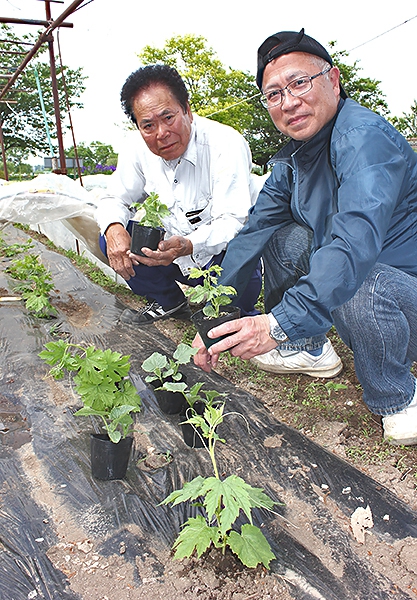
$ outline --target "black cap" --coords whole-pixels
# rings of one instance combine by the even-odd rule
[[[264,70],[267,64],[279,56],[295,52],[302,52],[315,55],[323,59],[333,67],[333,62],[331,56],[321,44],[314,39],[304,33],[304,28],[299,32],[283,31],[268,37],[258,49],[257,74],[256,81],[259,88],[262,89],[262,83]],[[342,98],[348,97],[341,86],[341,94]]]

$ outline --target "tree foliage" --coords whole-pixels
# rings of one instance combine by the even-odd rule
[[[138,55],[143,65],[159,63],[167,64],[176,68],[186,83],[190,96],[190,108],[199,115],[208,117],[233,127],[243,134],[250,146],[254,162],[265,170],[268,160],[286,143],[287,138],[276,130],[268,113],[259,102],[259,93],[254,76],[249,73],[225,67],[221,62],[212,48],[207,45],[207,41],[204,37],[189,34],[168,39],[162,49],[146,45]],[[360,68],[357,60],[352,66],[342,61],[349,55],[344,51],[335,51],[332,56],[335,65],[339,67],[344,88],[350,97],[365,106],[385,116],[388,114],[388,107],[378,81],[360,76]],[[330,46],[334,48],[336,42],[331,42]]]
[[[39,58],[48,50],[45,45],[26,67],[7,94],[7,99],[14,102],[0,102],[0,121],[2,126],[6,156],[9,161],[17,164],[26,159],[29,155],[50,154],[50,149],[40,97],[38,92],[37,77],[40,84],[50,138],[56,154],[56,128],[49,62],[44,62]],[[83,82],[85,78],[82,73],[82,67],[74,70],[63,67],[65,82],[60,66],[56,64],[57,82],[61,119],[63,123],[67,110],[67,102],[65,89],[68,96],[69,107],[83,108],[78,100],[85,88]],[[30,47],[24,43],[35,44],[37,37],[28,34],[18,37],[9,25],[3,24],[0,27],[0,36],[2,40],[19,40],[19,44],[12,44],[4,41],[0,42],[0,54],[2,50],[2,74],[12,75],[21,62],[24,55],[6,54],[5,51],[18,51],[26,53]]]
[[[77,144],[77,152],[78,158],[83,160],[83,174],[111,173],[115,170],[117,163],[117,155],[111,145],[105,144],[99,141],[94,141],[88,145],[84,143]],[[75,151],[73,146],[66,150],[66,157],[75,157]]]
[[[392,117],[390,120],[393,124],[404,136],[413,138],[417,137],[417,102],[415,99],[413,104],[410,108],[410,113],[405,113],[400,117]]]
[[[143,65],[159,63],[164,63],[176,68],[185,82],[190,95],[190,104],[192,111],[202,116],[208,117],[235,128],[245,137],[251,148],[254,162],[263,167],[284,141],[283,136],[277,131],[265,110],[259,102],[260,93],[256,85],[254,76],[246,72],[225,67],[221,62],[212,48],[207,46],[207,41],[204,37],[191,34],[169,38],[162,49],[146,46],[138,55]]]
[[[341,75],[341,82],[348,96],[360,104],[381,115],[387,117],[389,112],[385,96],[380,87],[380,81],[360,76],[359,71],[361,70],[358,59],[354,61],[353,65],[349,65],[341,61],[348,56],[348,52],[335,50],[331,55],[335,66],[339,68]],[[330,42],[329,46],[335,49],[335,42]]]

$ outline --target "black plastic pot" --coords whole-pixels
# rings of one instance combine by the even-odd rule
[[[162,412],[166,414],[178,414],[185,409],[188,405],[186,400],[184,396],[181,392],[170,392],[172,391],[154,389],[154,393],[159,406]],[[152,381],[151,384],[153,388],[158,387],[161,383],[158,381]],[[186,378],[183,374],[181,382],[186,382]]]
[[[125,477],[129,460],[133,439],[132,437],[123,438],[117,443],[112,442],[107,434],[91,434],[90,438],[91,456],[91,469],[93,477],[102,480],[107,480],[122,479]]]
[[[207,349],[217,342],[228,336],[226,335],[215,338],[208,338],[207,335],[208,331],[225,322],[240,318],[240,308],[235,306],[226,306],[220,308],[220,313],[219,317],[215,318],[205,316],[202,309],[192,315],[191,320],[194,324],[204,344]]]
[[[135,254],[142,256],[144,255],[140,249],[144,247],[149,248],[152,250],[157,250],[159,242],[164,238],[165,230],[161,228],[148,227],[140,224],[134,221],[131,221],[132,228],[131,235],[131,245],[130,250]]]
[[[181,428],[183,436],[184,441],[189,447],[194,448],[205,448],[206,444],[200,430],[194,426],[188,423],[181,423]],[[186,420],[192,416],[192,409],[199,415],[203,415],[205,407],[205,403],[196,401],[192,408],[187,405],[185,409],[181,414],[181,420]]]

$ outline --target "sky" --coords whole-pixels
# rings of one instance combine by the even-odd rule
[[[168,0],[141,2],[137,0],[92,0],[66,19],[74,28],[60,28],[59,39],[63,63],[72,69],[82,66],[88,78],[85,83],[87,89],[82,98],[84,109],[71,112],[76,143],[97,141],[112,145],[116,152],[120,151],[124,139],[126,119],[120,106],[119,96],[122,85],[131,72],[141,66],[137,55],[146,44],[160,48],[173,36],[191,34],[203,36],[225,66],[255,74],[257,48],[271,34],[285,30],[299,31],[303,26],[307,34],[315,38],[327,48],[330,41],[336,41],[336,49],[348,51],[350,55],[343,61],[351,65],[358,59],[362,75],[379,81],[392,115],[400,116],[410,108],[417,96],[416,58],[417,50],[417,3],[413,0],[399,0],[393,5],[382,7],[380,3],[363,0],[351,0],[346,3],[324,1],[299,0],[295,3],[261,2],[244,3],[240,0],[213,0],[203,3],[187,0],[176,3]],[[40,0],[0,0],[0,16],[24,19],[45,19],[45,5]],[[56,19],[73,1],[51,2],[52,17]],[[17,36],[29,31],[36,34],[37,26],[14,25]],[[65,137],[65,147],[72,146],[72,137]]]

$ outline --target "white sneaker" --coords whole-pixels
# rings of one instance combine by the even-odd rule
[[[382,418],[382,422],[384,431],[384,439],[395,445],[417,445],[417,387],[413,398],[410,404],[404,409],[392,415],[385,416]]]
[[[306,374],[312,377],[317,377],[330,378],[335,376],[343,369],[343,364],[333,348],[329,339],[323,346],[321,355],[315,356],[306,351],[295,351],[274,349],[265,354],[256,356],[251,359],[251,362],[258,366],[262,370],[274,373],[299,373]]]

